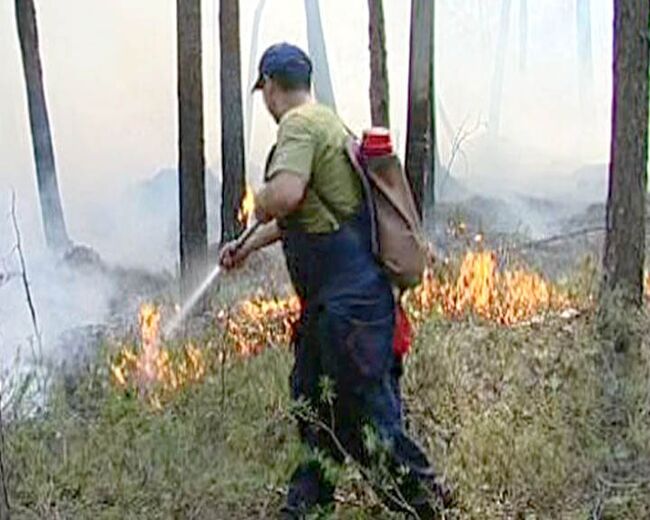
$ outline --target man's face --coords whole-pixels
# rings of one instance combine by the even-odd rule
[[[274,82],[271,78],[266,77],[262,89],[263,99],[268,110],[276,121],[276,123],[279,119],[279,115],[277,112],[277,101],[276,101],[278,89]]]

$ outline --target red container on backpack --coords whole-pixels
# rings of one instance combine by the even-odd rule
[[[393,147],[390,132],[387,128],[379,127],[374,127],[363,132],[362,147],[363,154],[368,157],[375,157],[383,155],[389,155],[393,153]]]
[[[408,318],[401,305],[397,304],[396,317],[393,342],[393,351],[395,356],[401,359],[410,351],[412,343],[412,327]]]

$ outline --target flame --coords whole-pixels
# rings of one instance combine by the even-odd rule
[[[536,273],[518,269],[499,272],[495,253],[487,251],[469,252],[465,255],[456,279],[438,279],[430,269],[426,271],[422,285],[405,295],[403,303],[416,323],[420,322],[436,308],[449,318],[458,318],[468,313],[473,313],[485,319],[504,325],[511,325],[525,321],[546,311],[566,309],[570,303],[567,297],[561,293]]]
[[[522,269],[499,270],[496,254],[490,251],[466,252],[457,273],[445,262],[445,273],[435,273],[431,268],[426,271],[421,285],[403,295],[402,303],[415,327],[420,326],[431,313],[438,312],[451,319],[458,319],[470,313],[505,326],[525,322],[545,312],[567,310],[571,305],[569,298],[536,273]],[[123,348],[112,360],[110,368],[112,382],[117,388],[134,389],[152,405],[159,408],[179,389],[204,379],[208,364],[203,350],[189,343],[179,351],[165,348],[160,339],[161,312],[154,305],[146,304],[141,307],[139,316],[141,349]],[[231,308],[220,310],[216,317],[217,321],[223,328],[229,347],[236,357],[245,357],[255,355],[270,347],[287,347],[291,342],[295,323],[300,313],[301,303],[296,295],[284,298],[270,297],[261,292],[252,297],[241,301]],[[646,290],[650,293],[650,276],[645,278]]]
[[[247,183],[245,195],[238,213],[238,219],[241,224],[245,226],[248,225],[250,218],[254,211],[254,194],[250,186]]]
[[[158,374],[158,363],[163,356],[160,349],[159,326],[160,328],[160,313],[154,305],[150,304],[142,304],[139,314],[139,322],[141,334],[142,354],[137,361],[137,368],[138,382],[143,385],[147,385],[156,381]]]
[[[261,293],[252,298],[238,303],[232,311],[227,314],[223,312],[219,314],[218,318],[224,326],[236,354],[246,356],[257,354],[269,346],[288,345],[291,341],[294,324],[298,318],[300,310],[300,300],[295,296],[284,298],[265,298]]]
[[[206,363],[203,352],[191,343],[184,346],[179,353],[161,346],[160,333],[161,314],[158,308],[151,304],[142,304],[139,313],[139,320],[141,349],[126,347],[122,348],[110,363],[110,372],[114,386],[126,390],[135,389],[141,397],[157,408],[174,392],[192,383],[202,380],[206,372]]]

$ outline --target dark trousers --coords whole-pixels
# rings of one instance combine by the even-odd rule
[[[421,518],[432,518],[430,511],[431,492],[435,489],[434,474],[425,455],[403,430],[399,381],[402,365],[392,352],[394,318],[394,302],[389,288],[383,283],[372,283],[362,291],[343,291],[316,304],[308,305],[302,315],[294,337],[295,365],[290,380],[293,399],[305,401],[311,413],[299,413],[298,422],[301,439],[313,450],[317,450],[341,463],[349,455],[367,469],[376,490],[387,506],[394,510],[405,510],[404,502],[418,511]],[[334,486],[330,483],[316,457],[298,466],[291,479],[287,508],[298,518],[316,505],[326,506],[333,501]],[[369,449],[368,431],[378,441],[376,450]],[[334,394],[329,396],[325,386],[330,386]],[[326,378],[332,385],[322,385]]]

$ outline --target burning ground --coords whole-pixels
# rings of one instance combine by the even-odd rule
[[[639,340],[626,362],[620,360],[608,338],[595,330],[587,284],[557,285],[521,265],[502,266],[498,255],[478,248],[471,253],[433,264],[422,287],[405,297],[405,305],[417,326],[417,340],[407,363],[404,386],[410,426],[459,494],[459,510],[452,515],[463,519],[525,516],[582,518],[599,511],[607,517],[642,517],[648,512],[649,433],[647,334],[650,322],[645,315],[630,319],[630,334]],[[295,299],[255,293],[227,309],[214,307],[210,326],[189,343],[161,337],[158,330],[165,317],[164,306],[143,306],[135,335],[106,343],[96,361],[86,369],[74,385],[55,384],[47,415],[4,425],[12,504],[18,518],[83,518],[98,517],[269,518],[280,505],[286,477],[302,453],[296,439],[286,383],[292,359],[287,347],[291,322],[297,311]],[[338,470],[340,518],[388,517],[352,466]],[[235,276],[241,282],[246,272]]]
[[[403,303],[417,330],[414,347],[407,360],[404,384],[408,425],[458,493],[459,508],[449,516],[460,518],[615,518],[642,518],[650,512],[650,429],[648,336],[650,320],[646,314],[626,317],[631,345],[625,357],[616,352],[614,341],[596,327],[592,299],[597,272],[590,261],[577,262],[553,280],[531,267],[527,257],[515,248],[505,249],[494,231],[479,227],[457,210],[445,222],[445,239],[436,244],[436,253],[421,287],[404,296]],[[98,354],[71,378],[53,379],[47,412],[4,424],[6,461],[12,507],[17,518],[271,518],[281,503],[286,478],[301,455],[290,413],[287,380],[292,360],[288,344],[299,302],[285,291],[286,281],[276,254],[257,255],[246,269],[219,280],[207,312],[189,327],[188,337],[164,337],[160,331],[175,311],[167,298],[150,297],[139,308],[130,306],[132,333],[104,335]],[[339,468],[339,518],[389,518],[353,466]]]

